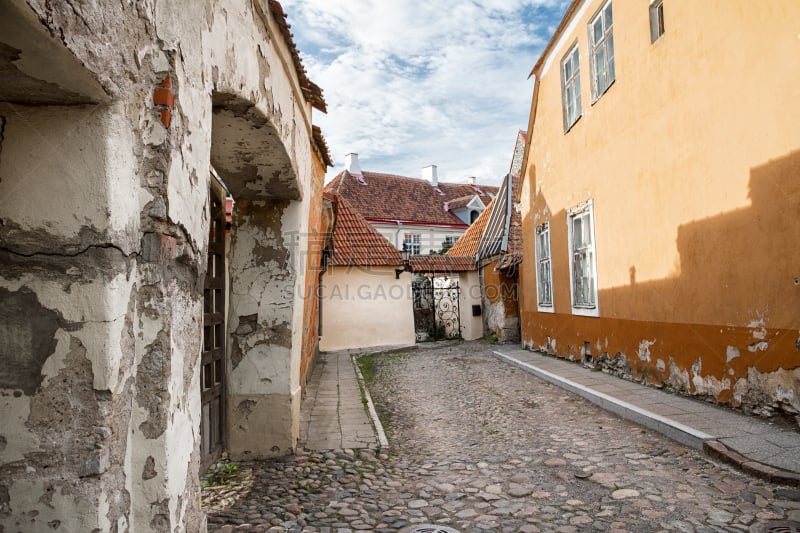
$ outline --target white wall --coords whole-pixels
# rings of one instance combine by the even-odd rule
[[[431,250],[438,252],[441,249],[446,236],[451,236],[458,239],[467,229],[461,229],[432,226],[403,226],[398,230],[397,225],[379,224],[372,224],[383,236],[399,249],[403,248],[402,247],[405,234],[411,233],[420,235],[420,255],[428,255]]]
[[[462,335],[465,340],[473,340],[481,338],[484,336],[482,316],[472,316],[472,305],[481,305],[481,292],[479,276],[477,271],[459,273],[460,297],[459,306],[462,331]]]
[[[401,274],[400,279],[395,280],[395,267],[332,267],[323,275],[321,308],[322,322],[321,351],[332,351],[383,346],[410,346],[415,344],[413,309],[411,297],[411,274],[407,272]]]

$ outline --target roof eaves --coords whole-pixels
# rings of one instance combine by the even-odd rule
[[[547,57],[555,46],[558,40],[568,25],[577,10],[579,5],[586,0],[573,0],[550,40],[531,71],[528,78],[535,75],[538,77],[539,70]]]
[[[332,167],[333,165],[332,159],[325,139],[319,126],[312,125],[312,134],[314,147],[320,156],[323,163],[328,167]]]
[[[278,0],[269,0],[269,8],[291,53],[292,59],[300,84],[301,90],[306,100],[314,107],[324,113],[327,113],[326,103],[322,93],[322,89],[308,78],[307,73],[303,65],[296,45],[287,20],[287,15]]]

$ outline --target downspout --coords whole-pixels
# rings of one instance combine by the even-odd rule
[[[401,230],[403,226],[402,222],[396,219],[397,229],[395,233],[395,245],[398,250],[402,249],[401,248],[399,244],[399,233]]]

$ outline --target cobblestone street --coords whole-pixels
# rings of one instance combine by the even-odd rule
[[[297,455],[279,460],[239,464],[239,471],[217,476],[226,480],[203,489],[210,531],[275,531],[342,532],[364,530],[397,531],[412,524],[439,524],[464,532],[601,531],[670,531],[693,532],[724,531],[766,531],[780,520],[800,521],[800,490],[764,482],[714,462],[701,453],[617,417],[573,395],[492,357],[489,346],[482,341],[375,357],[370,391],[389,438],[389,449],[336,450],[316,452],[299,451]]]

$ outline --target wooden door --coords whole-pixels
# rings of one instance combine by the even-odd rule
[[[225,337],[226,333],[225,314],[225,256],[226,240],[225,198],[212,187],[210,194],[211,210],[210,230],[208,249],[208,264],[204,287],[204,305],[203,338],[201,365],[201,398],[202,406],[201,429],[201,467],[204,471],[220,457],[225,448]]]

